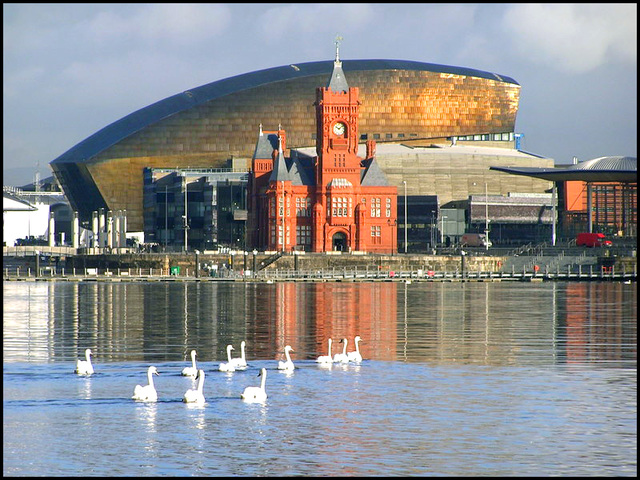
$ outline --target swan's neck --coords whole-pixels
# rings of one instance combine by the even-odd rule
[[[261,377],[262,375],[261,384],[261,388],[264,392],[266,384],[266,371],[263,371]]]
[[[90,365],[91,361],[90,359],[91,355],[90,352],[86,351],[85,354],[86,360]]]
[[[285,350],[285,354],[287,362],[291,362],[290,353],[289,355],[289,350],[287,350],[289,349]]]
[[[231,362],[232,359],[231,354],[231,348],[227,348],[228,358],[228,362]]]
[[[192,366],[195,370],[196,366],[196,356],[193,352],[191,356],[192,358]]]
[[[198,385],[198,391],[201,393],[203,393],[204,377],[205,376],[203,371],[200,371],[200,377]]]
[[[346,354],[347,352],[347,344],[348,342],[346,338],[344,341],[343,354]]]
[[[332,339],[329,339],[328,342],[328,356],[331,356],[332,344]]]
[[[153,378],[153,373],[150,371],[148,371],[148,381],[150,386],[153,387],[154,387]]]
[[[241,357],[244,362],[245,359],[245,346],[243,343],[241,346]]]
[[[356,351],[359,355],[360,352],[359,351],[359,341],[355,341],[355,347]]]

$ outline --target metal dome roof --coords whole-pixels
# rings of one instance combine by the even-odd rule
[[[598,170],[621,171],[629,171],[633,170],[637,171],[637,157],[619,156],[606,156],[578,163],[567,168],[567,170]]]
[[[544,179],[550,181],[623,182],[637,182],[637,157],[619,156],[606,156],[586,161],[564,168],[541,168],[523,167],[519,168],[505,167],[490,167],[490,170],[494,170],[517,175],[527,176]]]

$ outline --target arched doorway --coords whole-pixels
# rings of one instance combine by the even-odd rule
[[[347,236],[344,232],[338,232],[332,236],[332,251],[348,251]]]

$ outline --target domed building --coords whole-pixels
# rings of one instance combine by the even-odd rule
[[[144,231],[144,169],[198,169],[246,171],[250,169],[260,124],[270,131],[280,127],[287,132],[287,152],[315,147],[317,135],[314,101],[316,88],[325,85],[332,72],[333,60],[286,65],[244,74],[210,83],[175,95],[136,111],[98,131],[49,163],[83,225],[89,225],[95,211],[126,211],[127,231]],[[398,188],[399,211],[402,196],[432,195],[441,204],[486,192],[497,195],[515,191],[543,194],[552,184],[544,179],[523,178],[505,183],[499,174],[489,171],[490,166],[551,167],[554,160],[520,150],[514,131],[521,86],[508,76],[468,68],[400,60],[342,60],[342,67],[351,84],[360,88],[359,143],[363,149],[367,141],[376,140],[376,161],[392,185]]]

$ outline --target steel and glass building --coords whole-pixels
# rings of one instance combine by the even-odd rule
[[[248,171],[260,126],[272,130],[280,127],[287,132],[287,149],[302,149],[316,144],[315,88],[325,84],[333,69],[333,60],[287,65],[248,73],[217,81],[176,94],[132,113],[98,131],[52,161],[51,166],[73,209],[78,211],[81,221],[87,224],[96,210],[127,211],[127,231],[144,231],[144,169],[230,168]],[[515,126],[521,87],[515,80],[507,76],[469,68],[399,60],[342,60],[342,67],[350,83],[360,88],[360,141],[375,140],[377,144],[377,160],[392,184],[399,187],[399,197],[407,185],[409,195],[437,195],[441,204],[484,192],[487,187],[490,194],[504,194],[514,190],[540,194],[550,188],[550,182],[534,178],[523,178],[514,183],[503,181],[504,174],[489,171],[489,166],[552,167],[554,160],[525,152],[518,148]]]

